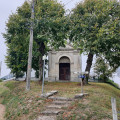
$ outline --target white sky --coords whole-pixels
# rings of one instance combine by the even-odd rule
[[[5,58],[6,52],[7,46],[6,48],[5,40],[2,35],[2,33],[5,33],[5,21],[6,23],[8,19],[10,14],[15,13],[16,9],[23,4],[25,0],[0,0],[0,63],[2,60],[2,66],[1,66],[2,68],[0,77],[2,77],[9,74],[10,72],[10,71],[7,67],[5,63]],[[57,0],[60,2],[64,4],[65,4],[65,8],[66,10],[68,9],[70,10],[75,7],[76,4],[82,0]],[[82,56],[82,68],[83,72],[85,70],[86,62],[87,57],[86,56]]]
[[[3,32],[4,34],[5,30],[5,23],[8,19],[9,15],[13,13],[11,12],[15,13],[17,7],[23,4],[24,2],[24,0],[0,0],[0,61],[2,61],[2,64],[1,77],[6,75],[9,74],[10,71],[7,67],[4,61],[5,61],[6,49],[7,49],[6,46],[5,41],[2,35]]]

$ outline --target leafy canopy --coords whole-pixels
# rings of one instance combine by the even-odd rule
[[[85,53],[89,53],[98,55],[100,54],[104,55],[106,59],[110,62],[110,65],[118,67],[120,64],[119,59],[120,53],[120,49],[119,45],[120,41],[120,4],[115,0],[84,0],[84,1],[79,3],[73,10],[70,16],[71,24],[71,28],[69,32],[69,36],[70,40],[74,42],[75,47],[80,48],[81,48],[81,52]]]
[[[102,26],[104,24],[111,19],[109,15],[111,11],[112,2],[110,2],[107,0],[86,0],[83,2],[79,3],[73,11],[70,17],[72,25],[71,27],[70,36],[70,40],[72,40],[75,44],[75,45],[79,46],[82,50],[82,52],[87,52],[92,51],[93,55],[95,52],[95,54],[99,52],[98,49],[99,44],[98,43],[98,38],[97,34],[99,33],[99,30]]]
[[[100,52],[103,53],[103,54],[107,60],[108,62],[109,60],[109,64],[115,68],[118,68],[120,65],[120,60],[119,62],[120,56],[120,4],[118,3],[114,3],[114,4],[111,9],[110,17],[111,17],[109,21],[108,21],[104,24],[103,25],[99,31],[98,35],[97,33],[98,38],[98,42],[99,46],[103,46],[101,50],[100,48]],[[101,41],[102,39],[103,43]]]

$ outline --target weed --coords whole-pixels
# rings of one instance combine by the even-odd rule
[[[13,82],[7,82],[3,85],[9,88],[11,90],[13,90],[16,86],[17,85],[13,84]]]

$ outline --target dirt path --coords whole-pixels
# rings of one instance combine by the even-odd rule
[[[0,120],[5,120],[4,116],[5,112],[5,106],[1,104],[0,105]]]

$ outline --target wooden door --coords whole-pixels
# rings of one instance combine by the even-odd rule
[[[68,63],[60,63],[59,68],[59,79],[62,80],[70,80],[70,64]]]

